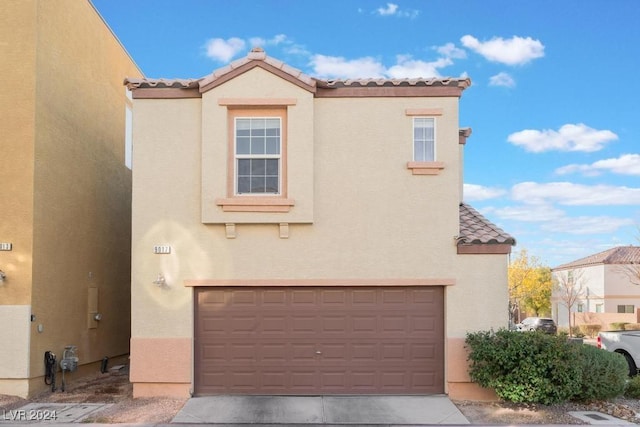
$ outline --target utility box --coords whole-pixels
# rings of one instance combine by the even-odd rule
[[[64,351],[63,356],[59,364],[62,371],[66,371],[73,372],[77,369],[79,359],[76,354],[77,346],[66,346]]]

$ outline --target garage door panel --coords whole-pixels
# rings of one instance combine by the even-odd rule
[[[374,335],[379,330],[378,323],[378,316],[374,315],[356,315],[351,315],[352,330],[354,333],[363,334],[369,334]]]
[[[375,289],[356,289],[351,292],[352,298],[352,302],[353,308],[373,308],[376,304],[376,293]]]
[[[339,290],[327,290],[321,291],[320,295],[322,304],[328,308],[343,307],[348,303],[348,294],[343,290],[337,289]]]
[[[349,329],[349,318],[345,315],[327,315],[321,318],[321,333],[326,334],[333,335],[337,334],[340,335],[344,335]]]
[[[287,301],[287,293],[283,290],[266,290],[261,293],[262,299],[262,306],[270,308],[282,308],[286,307]]]
[[[442,393],[444,389],[444,351],[443,288],[373,288],[300,288],[202,289],[196,290],[196,314],[195,389],[197,394],[237,393],[244,394],[392,393]]]
[[[296,305],[300,305],[317,306],[316,302],[317,292],[309,289],[303,290],[294,290],[292,293],[292,303]]]

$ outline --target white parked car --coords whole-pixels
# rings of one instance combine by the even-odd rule
[[[640,331],[610,331],[608,332],[601,332],[598,334],[597,343],[598,347],[608,351],[618,353],[624,356],[629,367],[629,375],[634,376],[638,374],[638,366],[640,366]]]

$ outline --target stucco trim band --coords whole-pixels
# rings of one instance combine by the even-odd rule
[[[443,115],[443,108],[409,108],[405,110],[405,115],[410,116],[439,116]]]
[[[459,244],[457,247],[457,254],[507,254],[511,253],[512,245],[510,244],[486,243],[479,243],[475,244]]]
[[[445,278],[441,279],[188,279],[184,281],[184,287],[196,287],[200,286],[221,287],[235,286],[242,287],[250,287],[254,286],[259,287],[265,286],[282,287],[298,286],[302,287],[309,286],[334,286],[338,287],[379,286],[391,287],[398,286],[404,287],[409,286],[451,286],[455,285],[456,279],[452,278]]]
[[[285,198],[263,197],[244,197],[240,196],[238,197],[216,199],[216,204],[222,207],[223,211],[228,212],[289,212],[291,207],[295,205],[295,200]]]
[[[443,162],[418,162],[412,161],[407,163],[407,169],[411,170],[413,175],[437,175],[443,170],[445,166]]]
[[[220,98],[218,101],[218,105],[223,106],[289,106],[297,104],[297,99],[293,98]]]
[[[191,383],[192,351],[192,338],[151,338],[133,337],[130,342],[131,350],[130,365],[131,363],[130,381],[134,383]]]

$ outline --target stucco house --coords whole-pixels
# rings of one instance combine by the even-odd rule
[[[640,307],[640,247],[634,246],[619,246],[552,268],[552,274],[556,283],[565,281],[569,279],[577,282],[577,298],[571,309],[571,323],[576,325],[585,324],[600,324],[603,330],[610,328],[610,323],[619,322],[640,323],[637,312]],[[562,326],[568,326],[569,320],[569,313],[566,305],[560,295],[560,291],[556,287],[552,294],[552,315],[558,324]]]
[[[492,394],[469,382],[464,341],[466,332],[508,326],[507,257],[515,240],[462,201],[462,153],[471,129],[459,129],[457,104],[470,79],[323,80],[310,77],[255,48],[246,56],[200,79],[126,79],[133,93],[134,127],[131,378],[135,396],[233,394],[411,394],[447,393],[454,397],[487,398]]]
[[[130,252],[131,170],[127,166],[125,129],[131,102],[122,83],[124,76],[142,76],[140,71],[88,0],[5,0],[0,5],[0,72],[4,80],[0,95],[0,113],[3,122],[0,137],[2,198],[0,220],[0,393],[27,396],[44,389],[44,351],[51,351],[61,358],[66,345],[76,346],[81,370],[67,376],[68,382],[90,367],[97,371],[101,358],[128,354],[130,331]]]

